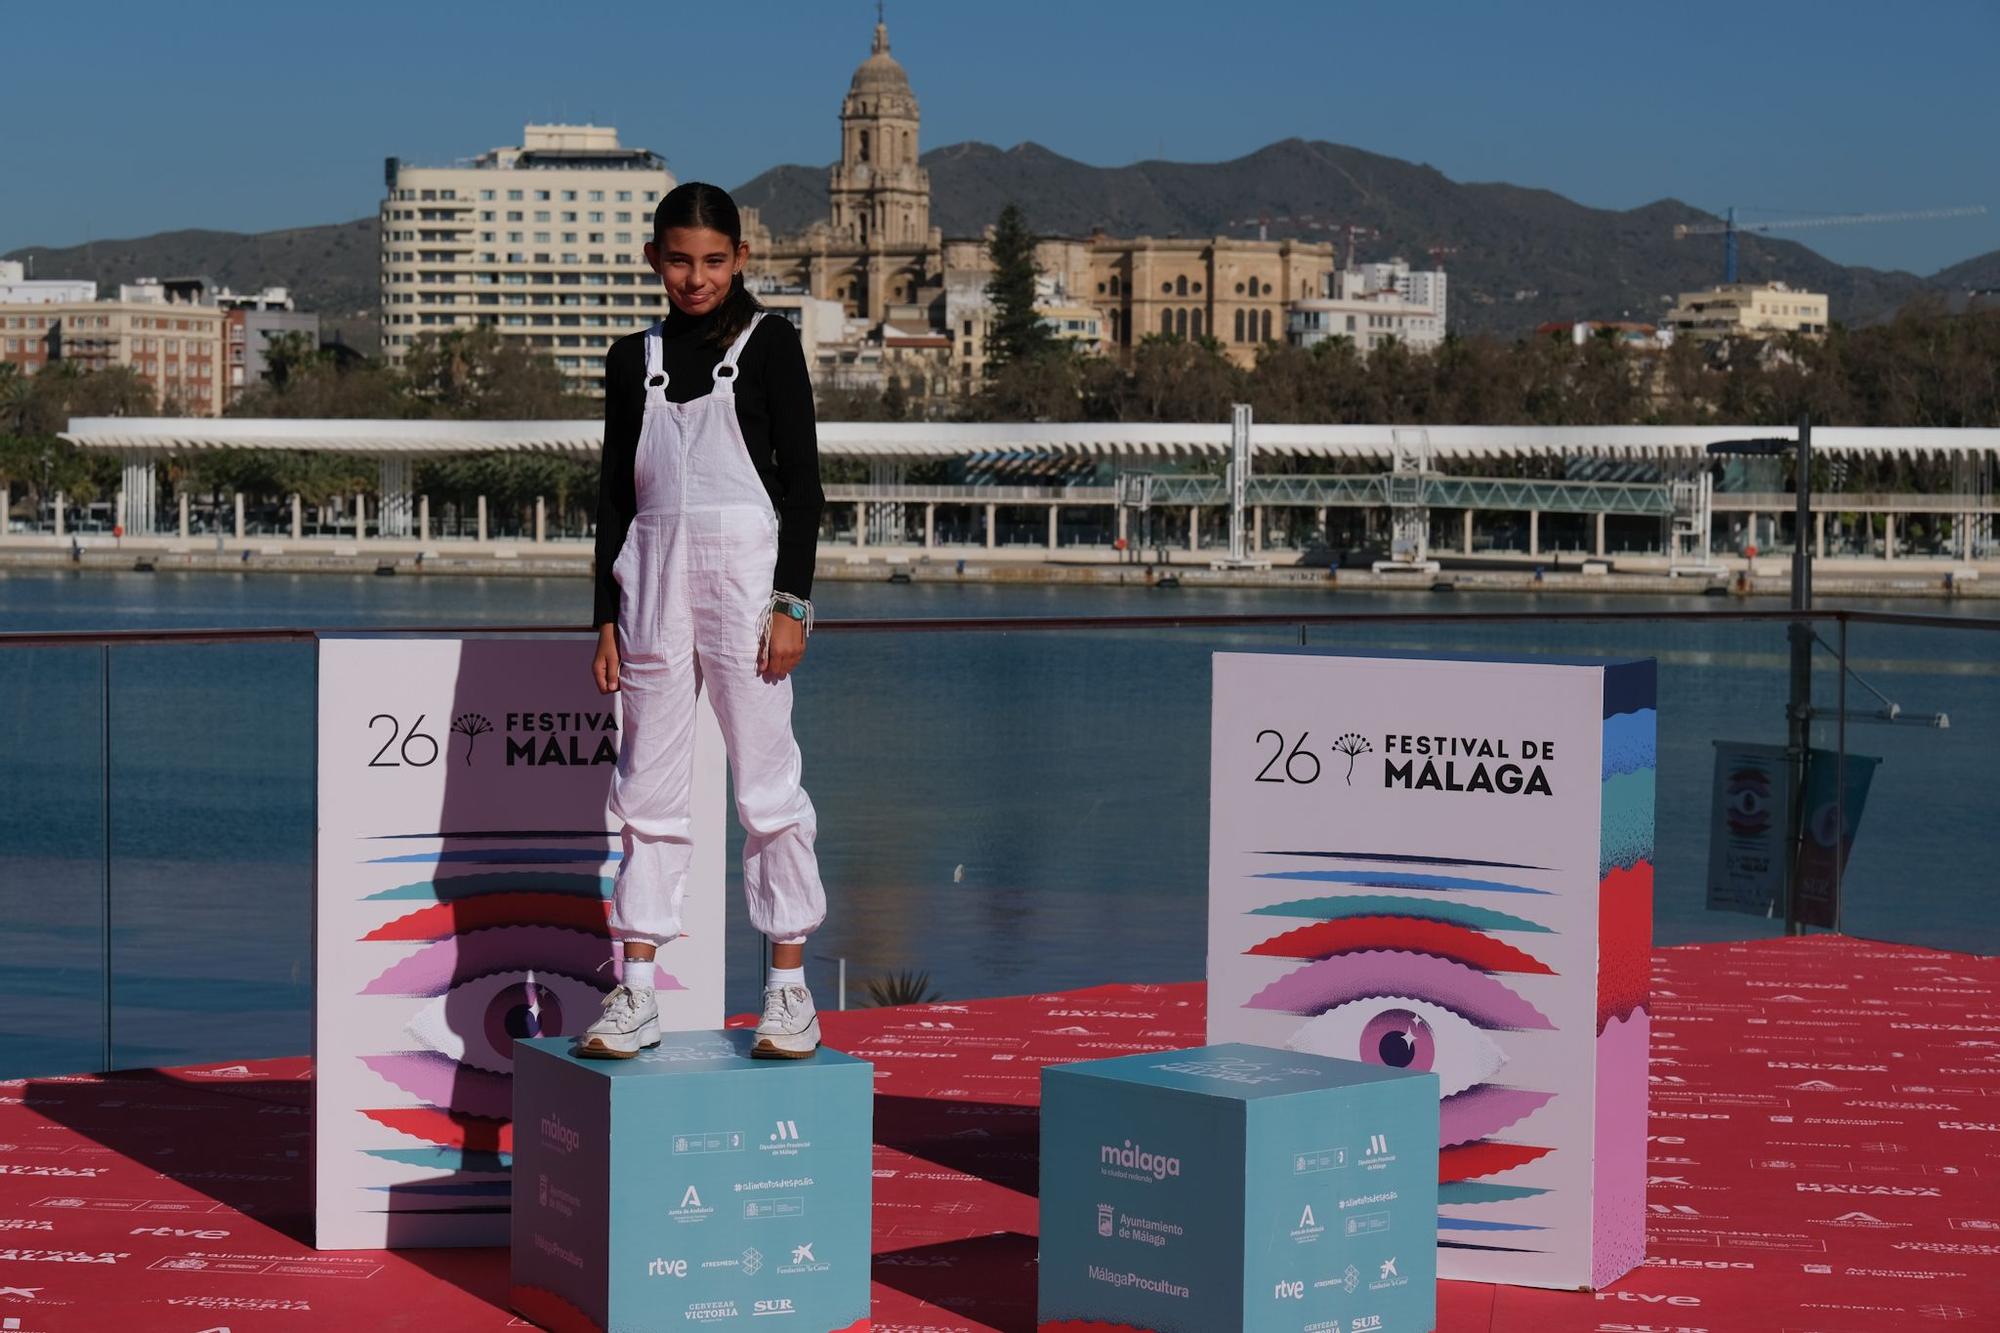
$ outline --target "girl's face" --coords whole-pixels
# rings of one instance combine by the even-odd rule
[[[649,264],[660,278],[674,306],[689,315],[704,315],[717,308],[730,292],[734,277],[748,260],[749,248],[745,243],[732,244],[727,235],[709,228],[677,227],[667,229],[657,242],[648,243],[644,249]]]

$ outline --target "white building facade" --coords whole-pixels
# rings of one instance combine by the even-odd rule
[[[97,284],[93,281],[78,279],[32,279],[27,276],[26,265],[20,261],[0,261],[0,304],[21,305],[66,303],[95,301],[97,294]]]
[[[420,336],[483,326],[550,356],[575,389],[597,390],[603,354],[613,340],[665,314],[666,294],[646,270],[641,247],[651,239],[652,211],[675,182],[658,153],[620,146],[616,128],[587,125],[527,125],[520,146],[495,148],[465,163],[439,167],[414,166],[391,157],[385,164],[386,197],[381,204],[382,347],[391,364],[400,364]]]

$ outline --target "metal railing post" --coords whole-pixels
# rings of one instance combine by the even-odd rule
[[[101,684],[100,744],[102,857],[100,879],[101,980],[102,1020],[100,1069],[112,1069],[113,1025],[111,877],[112,849],[111,772],[111,645],[107,643],[100,646]]]
[[[1836,798],[1838,814],[1837,834],[1834,852],[1834,929],[1839,930],[1844,909],[1844,870],[1846,837],[1845,780],[1846,740],[1846,683],[1848,667],[1847,619],[1844,614],[1838,619],[1838,673],[1836,727]]]
[[[1806,785],[1810,769],[1813,629],[1809,621],[1794,618],[1787,627],[1790,647],[1787,748],[1792,785],[1788,809],[1785,887],[1785,933],[1789,936],[1802,933],[1797,911],[1806,827]],[[1810,555],[1805,547],[1804,532],[1810,521],[1811,428],[1809,418],[1802,415],[1798,424],[1795,445],[1795,538],[1791,569],[1791,610],[1796,616],[1812,610]]]

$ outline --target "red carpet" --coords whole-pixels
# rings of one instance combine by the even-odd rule
[[[1814,940],[1664,949],[1654,956],[1653,1145],[1648,1266],[1597,1295],[1446,1284],[1439,1296],[1444,1333],[1868,1333],[2000,1329],[2000,961],[1821,937]],[[318,1254],[305,1245],[309,1062],[296,1059],[233,1066],[0,1084],[0,1329],[7,1333],[297,1333],[525,1328],[502,1307],[506,1261],[498,1250]],[[827,1016],[828,1041],[878,1065],[874,1333],[1033,1329],[1038,1069],[1045,1064],[1200,1042],[1202,988],[1130,987]]]

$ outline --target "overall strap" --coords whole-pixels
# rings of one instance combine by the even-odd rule
[[[733,383],[737,375],[739,358],[756,328],[767,312],[758,311],[730,346],[724,358],[717,366],[713,375],[717,390],[727,392],[733,390]]]
[[[668,379],[663,362],[663,322],[656,322],[646,330],[643,343],[645,355],[645,387],[649,397],[655,394],[663,396]]]

